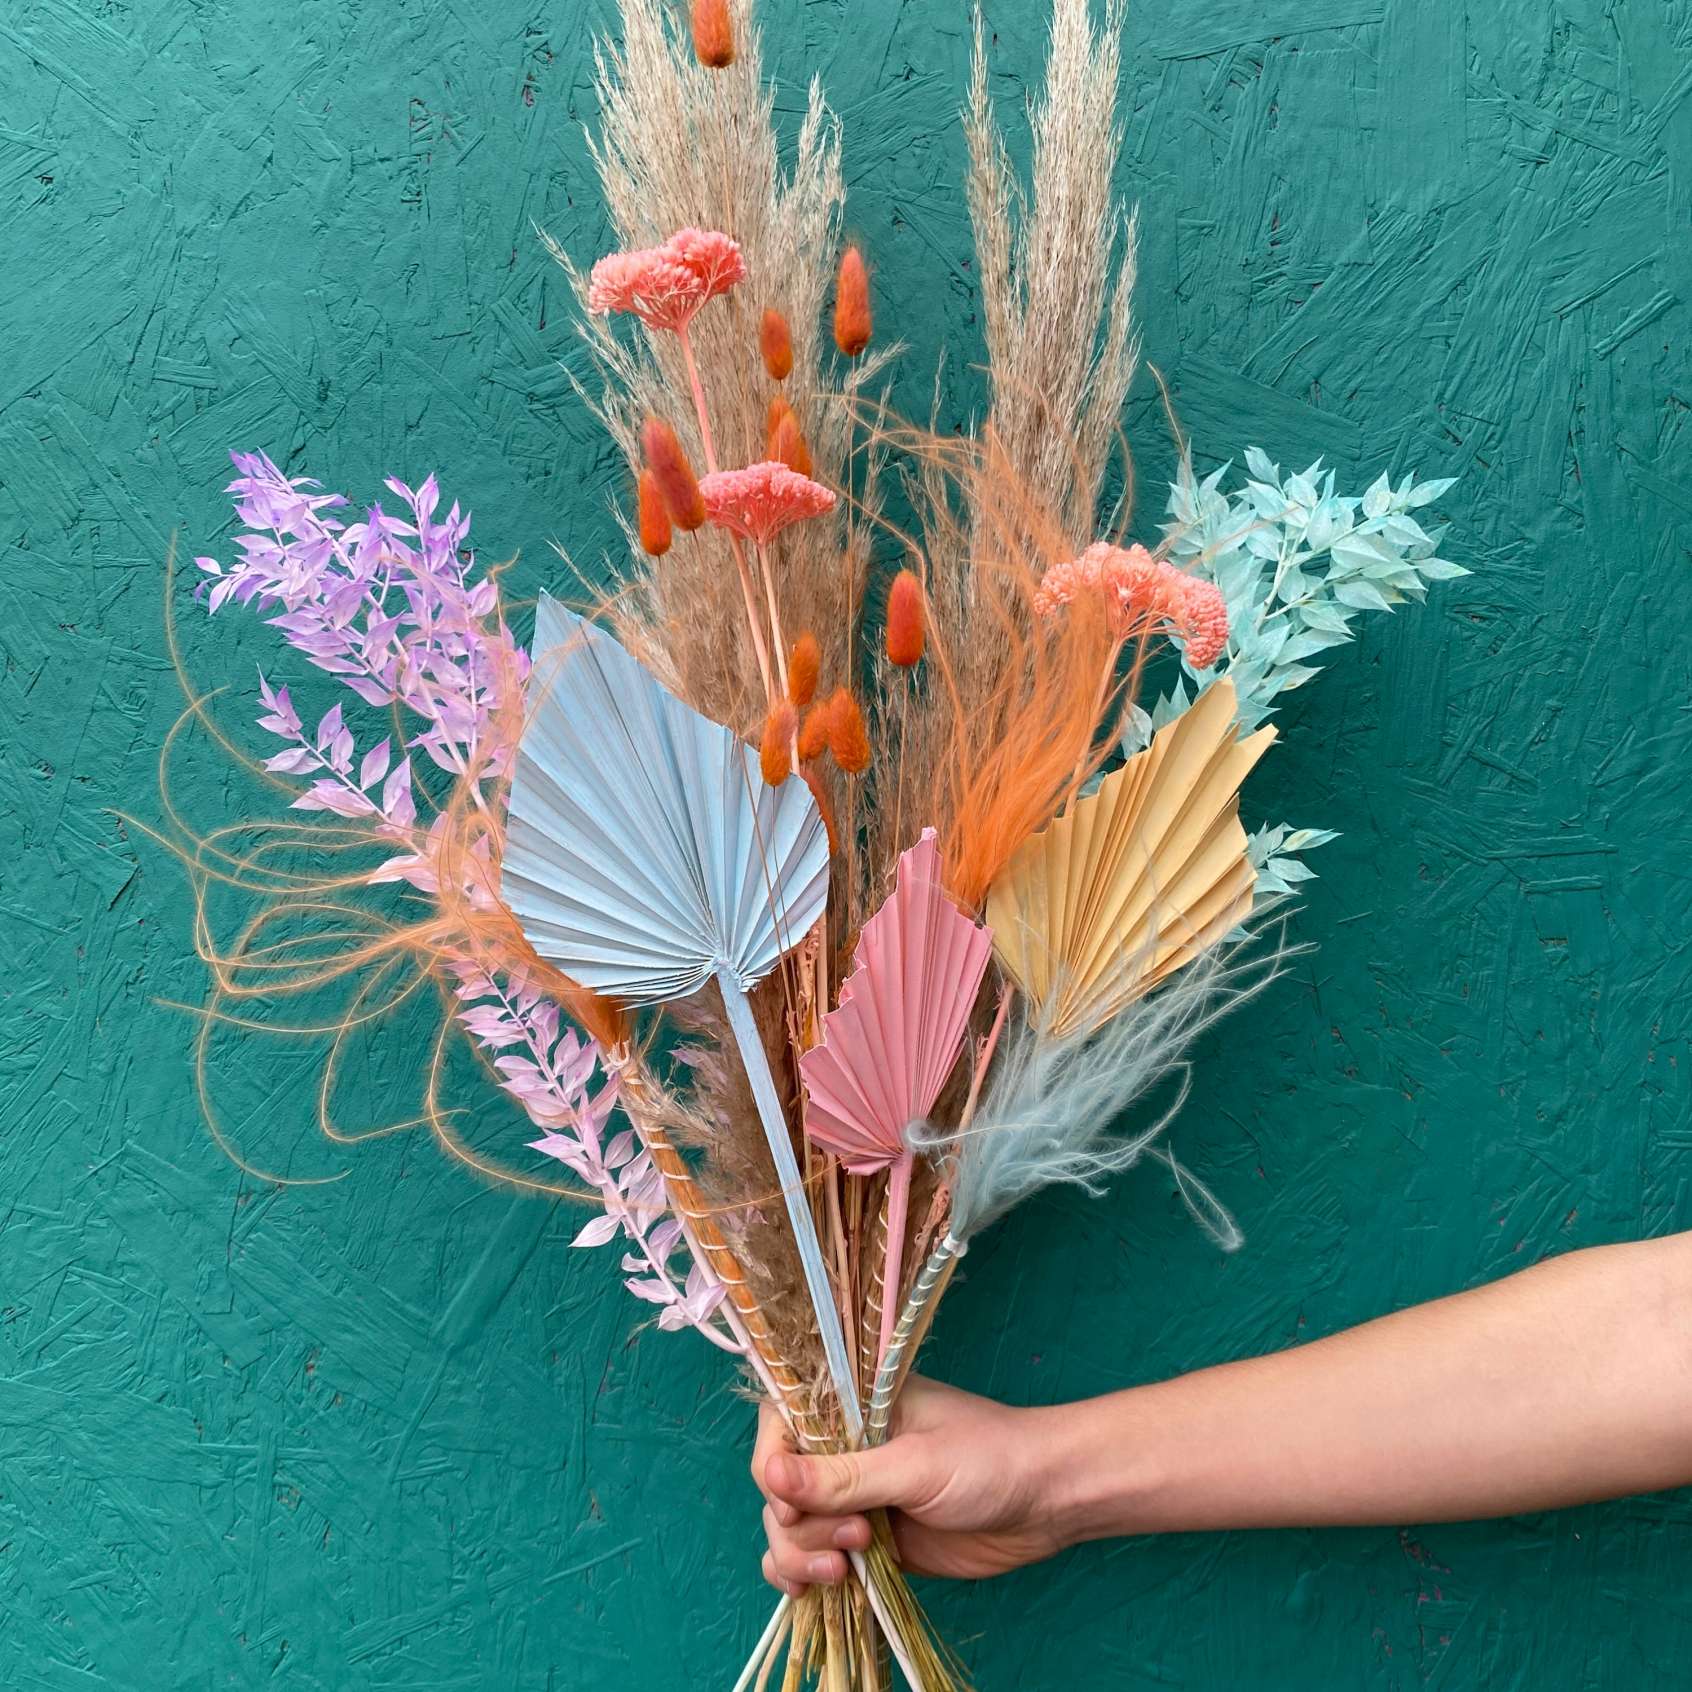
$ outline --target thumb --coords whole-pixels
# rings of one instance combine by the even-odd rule
[[[776,1497],[812,1515],[836,1515],[909,1504],[919,1495],[923,1478],[922,1463],[909,1438],[864,1451],[804,1456],[786,1452],[770,1457],[764,1469],[766,1486]]]

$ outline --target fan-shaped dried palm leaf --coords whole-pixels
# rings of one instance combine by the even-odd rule
[[[501,895],[537,952],[583,983],[637,1005],[688,997],[716,979],[746,1071],[785,1198],[829,1370],[847,1427],[855,1436],[862,1424],[844,1337],[779,1094],[746,994],[823,915],[828,879],[827,833],[806,786],[796,779],[773,788],[762,782],[756,752],[670,694],[606,632],[543,598],[538,608],[528,722],[518,748],[509,801]]]
[[[812,1138],[837,1153],[853,1173],[868,1174],[890,1167],[880,1350],[890,1339],[899,1292],[914,1153],[907,1132],[927,1117],[959,1056],[971,1011],[992,951],[991,934],[960,912],[943,889],[936,831],[925,828],[917,845],[901,855],[894,892],[864,926],[855,949],[853,972],[841,987],[838,1005],[822,1019],[822,1041],[801,1057],[800,1065],[810,1103],[806,1129]]]
[[[1099,1026],[1238,924],[1250,910],[1254,877],[1236,807],[1240,783],[1275,736],[1272,727],[1239,739],[1233,686],[1224,678],[1154,736],[1151,743],[1019,850],[989,894],[987,912],[1001,964],[1031,1000],[1030,1019],[1057,1037]]]

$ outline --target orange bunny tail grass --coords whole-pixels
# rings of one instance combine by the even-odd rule
[[[770,440],[768,450],[770,459],[781,462],[802,476],[810,477],[813,469],[812,457],[801,433],[795,415],[789,410],[782,415]]]
[[[871,749],[861,708],[857,700],[847,688],[841,686],[831,697],[827,705],[827,745],[840,770],[850,774],[861,774],[870,764]]]
[[[661,493],[675,526],[691,533],[701,527],[707,517],[697,478],[673,427],[658,417],[647,417],[642,433],[642,444],[648,468]]]
[[[669,550],[672,540],[672,526],[668,507],[655,475],[650,467],[642,467],[637,483],[638,535],[643,552],[653,557],[660,557]]]
[[[764,782],[771,787],[779,787],[791,772],[791,751],[797,728],[797,714],[791,701],[784,698],[772,705],[767,715],[760,745],[760,767]]]
[[[772,307],[763,312],[760,328],[760,351],[767,374],[775,381],[783,381],[791,374],[794,361],[791,334],[787,320],[781,312]]]
[[[798,753],[802,762],[809,763],[819,758],[828,750],[832,699],[814,704],[803,719],[798,738]]]
[[[714,69],[725,69],[734,62],[735,54],[734,40],[728,0],[694,0],[692,12],[692,34],[696,58],[701,65]]]
[[[814,633],[806,630],[794,643],[788,656],[788,696],[794,706],[802,711],[814,700],[820,672],[821,658],[820,646]]]
[[[917,664],[923,656],[926,635],[924,601],[920,582],[912,570],[902,569],[895,575],[888,592],[885,641],[888,660],[896,667],[909,668]]]
[[[846,357],[855,358],[862,354],[869,344],[873,332],[867,271],[860,249],[854,245],[845,250],[838,270],[833,331],[836,345]]]

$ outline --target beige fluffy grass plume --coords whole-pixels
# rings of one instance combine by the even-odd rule
[[[732,468],[766,458],[767,407],[774,391],[758,356],[763,313],[773,307],[790,325],[793,365],[780,390],[791,406],[811,452],[817,480],[841,487],[847,459],[851,401],[885,360],[872,358],[837,374],[832,356],[825,363],[822,327],[838,254],[844,200],[839,125],[813,80],[789,171],[782,169],[757,30],[746,17],[737,20],[737,58],[725,69],[702,68],[665,0],[620,0],[618,40],[601,47],[595,61],[600,120],[591,145],[618,248],[652,247],[686,225],[723,229],[741,244],[748,280],[698,316],[692,332],[720,463]],[[720,533],[681,536],[661,561],[633,555],[627,589],[612,612],[620,637],[698,710],[747,732],[761,720],[767,705],[747,656],[743,619],[731,593],[734,568]],[[790,638],[809,628],[823,644],[823,675],[841,680],[869,539],[844,505],[838,520],[794,525],[774,546],[782,619]],[[603,380],[600,393],[587,396],[633,467],[642,416],[654,412],[675,425],[697,470],[706,468],[678,343],[674,336],[631,333],[627,323],[584,314],[583,330]],[[584,270],[550,239],[550,248],[585,298]]]
[[[970,154],[968,196],[978,258],[994,428],[1006,460],[1025,486],[1042,490],[1053,516],[1067,529],[1084,534],[1092,524],[1104,470],[1119,438],[1120,417],[1139,358],[1130,305],[1136,264],[1136,217],[1124,214],[1111,189],[1124,135],[1117,107],[1125,0],[1106,0],[1101,23],[1094,28],[1089,0],[1055,0],[1044,87],[1032,111],[1033,157],[1029,188],[1022,190],[993,114],[988,53],[979,12],[965,128]]]
[[[1135,224],[1111,194],[1123,133],[1117,105],[1124,0],[1108,0],[1095,28],[1087,0],[1055,0],[1045,77],[1032,111],[1033,155],[1026,183],[1016,173],[992,108],[988,49],[979,14],[965,127],[969,150],[968,197],[978,258],[989,389],[987,423],[959,442],[889,436],[891,448],[915,444],[919,465],[910,482],[918,511],[921,572],[936,628],[944,630],[946,685],[887,686],[881,751],[897,769],[871,818],[871,863],[890,863],[927,822],[951,840],[960,811],[979,801],[981,761],[1009,735],[1026,735],[1031,711],[1052,692],[1034,672],[1065,664],[1032,617],[1032,592],[1043,569],[1075,554],[1096,535],[1097,504],[1107,468],[1120,442],[1120,415],[1139,360],[1130,301],[1135,273]],[[1073,732],[1082,737],[1067,753],[1071,769],[1085,753],[1087,727],[1044,714],[1034,729],[1061,770],[1058,739]],[[1061,778],[1022,808],[1035,827],[1054,811],[1066,790]],[[926,813],[918,819],[905,797],[918,795]]]

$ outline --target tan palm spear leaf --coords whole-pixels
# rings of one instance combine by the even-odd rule
[[[1271,726],[1239,739],[1233,685],[1222,678],[1089,795],[1022,846],[990,891],[986,913],[1001,964],[1030,999],[1030,1017],[1057,1037],[1099,1026],[1233,928],[1250,910],[1254,878],[1237,804],[1241,782],[1276,735]]]

